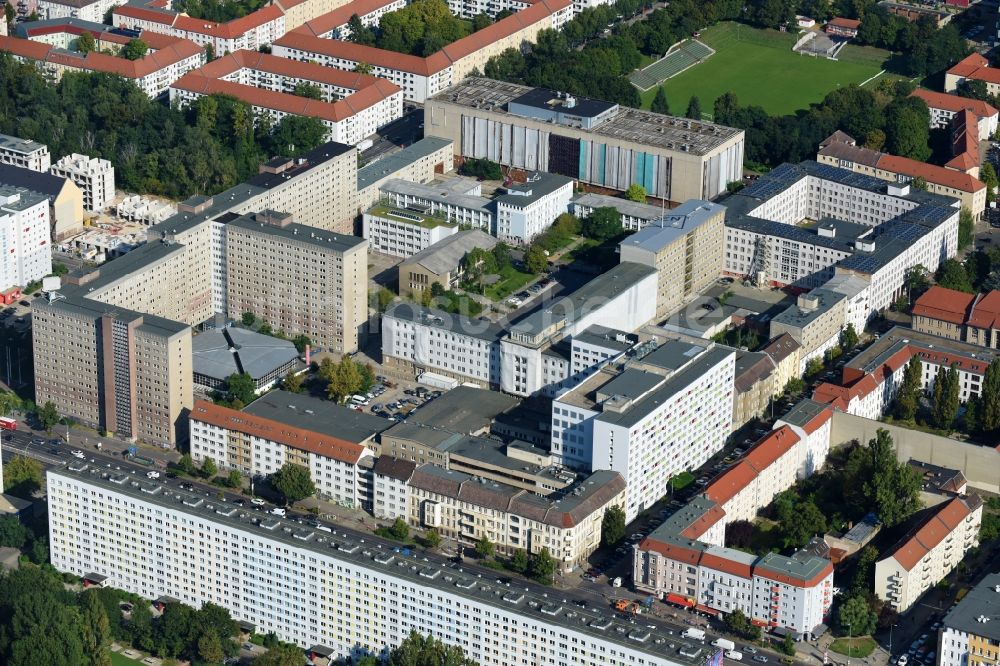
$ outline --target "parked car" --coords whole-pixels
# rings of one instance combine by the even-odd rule
[[[764,655],[758,654],[753,657],[753,661],[760,663],[767,663],[768,661],[768,657]]]
[[[82,451],[78,450],[74,450],[73,452],[72,450],[72,455],[77,458],[82,459],[86,456],[85,455]]]
[[[266,504],[265,500],[256,497],[251,499],[251,503],[255,506],[262,506]]]
[[[148,472],[147,472],[146,476],[150,479],[156,479],[160,477],[160,472],[153,470]]]
[[[271,509],[271,514],[283,517],[286,515],[286,509],[279,507],[275,507]]]

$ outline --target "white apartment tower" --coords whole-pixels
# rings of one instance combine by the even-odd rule
[[[49,171],[51,160],[48,147],[41,143],[12,136],[0,134],[0,164],[5,164],[43,173]]]
[[[3,258],[0,264],[0,290],[16,286],[24,286],[51,273],[50,222],[50,211],[47,198],[40,194],[14,188],[0,187],[0,252]]]

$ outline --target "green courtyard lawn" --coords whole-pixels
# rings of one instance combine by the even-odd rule
[[[530,273],[519,271],[512,266],[507,266],[499,272],[500,280],[493,284],[485,287],[485,295],[493,301],[500,301],[519,291],[527,284],[533,280],[536,276]]]
[[[864,82],[880,72],[882,59],[889,56],[887,52],[849,44],[842,52],[842,59],[835,61],[795,53],[791,49],[797,39],[798,34],[756,29],[736,23],[723,23],[704,30],[700,40],[717,51],[709,58],[666,81],[664,85],[672,113],[683,116],[692,95],[699,96],[703,113],[711,115],[715,99],[727,92],[735,93],[741,105],[759,105],[772,115],[789,114],[821,101],[827,93],[840,86]],[[654,87],[642,94],[643,107],[648,109],[658,89]]]
[[[131,659],[117,652],[110,652],[110,659],[112,666],[140,666],[141,662],[136,660]]]
[[[830,650],[854,658],[864,658],[871,654],[876,648],[876,643],[871,637],[866,636],[849,639],[847,638],[839,638],[833,641],[830,646]]]

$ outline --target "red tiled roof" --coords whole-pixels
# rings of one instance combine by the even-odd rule
[[[424,58],[344,41],[320,38],[311,32],[298,30],[287,33],[275,41],[275,45],[297,50],[355,62],[362,62],[375,66],[403,71],[423,76],[429,76],[442,71],[462,58],[481,49],[490,44],[514,34],[526,27],[544,20],[556,12],[571,5],[571,0],[540,0],[538,3],[503,19],[482,30],[469,35]]]
[[[669,559],[694,565],[697,564],[701,556],[701,551],[696,549],[683,547],[657,540],[649,535],[641,541],[639,547],[640,550],[655,552]]]
[[[822,581],[833,572],[833,567],[832,562],[827,561],[826,565],[816,574],[807,580],[779,572],[769,568],[755,565],[753,573],[757,576],[796,587],[813,587]]]
[[[195,19],[183,14],[178,14],[173,24],[174,29],[203,34],[222,39],[235,39],[252,30],[283,17],[283,13],[279,7],[270,4],[245,16],[237,18],[225,23],[220,23],[203,19]]]
[[[842,17],[835,17],[826,24],[829,25],[850,29],[858,29],[861,24],[861,20],[850,19]]]
[[[365,449],[364,445],[344,440],[317,432],[307,430],[262,417],[219,406],[203,400],[197,400],[191,413],[192,419],[227,429],[253,435],[305,451],[351,464],[355,464],[360,460]]]
[[[747,563],[736,561],[710,553],[706,552],[701,559],[700,565],[712,568],[716,570],[749,579],[752,577],[752,565]]]
[[[757,475],[757,470],[745,460],[741,461],[726,471],[705,488],[704,494],[720,504],[725,504],[746,487]]]
[[[209,78],[221,78],[244,68],[323,83],[339,87],[359,90],[375,85],[381,82],[393,85],[384,79],[360,73],[341,70],[312,63],[302,62],[249,50],[241,49],[217,59],[194,71]]]
[[[964,173],[899,156],[883,154],[877,163],[877,168],[895,173],[903,174],[912,178],[923,177],[927,182],[965,192],[977,192],[985,188],[984,184],[977,179]]]
[[[148,22],[153,22],[168,26],[172,26],[177,15],[172,13],[161,11],[157,11],[138,6],[125,4],[114,8],[113,15],[127,17]]]
[[[752,465],[758,472],[762,472],[786,453],[800,441],[798,436],[790,426],[785,425],[770,432],[765,436],[747,452],[744,459]]]
[[[832,418],[833,413],[831,409],[823,409],[803,426],[803,430],[808,434],[812,434],[818,430]]]
[[[969,110],[978,118],[990,117],[998,113],[996,108],[986,102],[950,94],[922,89],[917,89],[911,95],[922,99],[927,103],[928,107],[941,109],[957,113],[963,110]]]
[[[977,53],[972,54],[948,70],[948,74],[958,77],[983,81],[987,83],[1000,84],[1000,69],[989,67],[989,63],[984,57]]]
[[[924,556],[942,542],[973,510],[969,504],[973,496],[967,500],[963,498],[954,498],[935,507],[927,518],[897,544],[891,556],[907,571],[912,570]]]
[[[977,300],[972,307],[968,320],[969,325],[979,328],[1000,328],[1000,291],[991,291]]]
[[[812,399],[817,402],[830,405],[835,408],[845,411],[849,408],[850,396],[846,387],[840,386],[827,382],[823,382],[816,386],[812,395]]]
[[[390,4],[396,0],[354,0],[354,1],[331,11],[303,24],[293,31],[318,37],[326,34],[338,27],[347,24],[351,17],[356,14],[361,17],[371,14]]]
[[[715,505],[703,514],[681,531],[680,535],[687,538],[698,539],[708,531],[713,526],[725,517],[725,512],[719,505]]]
[[[912,310],[913,315],[944,321],[959,325],[965,322],[970,309],[976,298],[974,295],[938,286],[932,286],[917,299]]]

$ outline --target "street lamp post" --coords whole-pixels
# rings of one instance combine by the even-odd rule
[[[852,650],[852,629],[851,624],[847,624],[849,632],[847,648],[848,648],[847,661],[847,665],[845,666],[850,666],[850,661]]]

